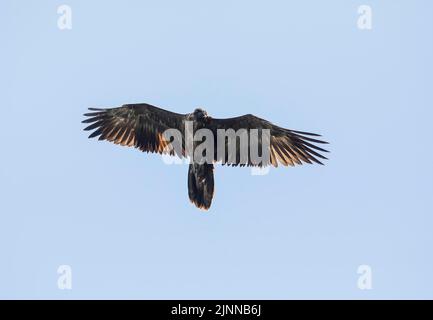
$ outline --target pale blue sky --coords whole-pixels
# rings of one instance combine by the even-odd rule
[[[2,0],[0,6],[2,121],[0,132],[3,138],[0,165],[0,298],[227,298],[281,299],[298,298],[433,298],[433,204],[432,195],[433,173],[432,129],[433,84],[433,2],[425,0],[337,1],[79,1],[42,1]],[[267,176],[251,176],[249,169],[216,167],[216,194],[210,213],[203,213],[190,204],[187,195],[187,166],[166,166],[158,156],[87,139],[80,122],[87,106],[111,107],[134,102],[146,102],[185,114],[200,106],[217,118],[252,113],[288,128],[322,133],[332,152],[326,165],[273,169]],[[373,8],[373,31],[360,31],[357,27],[357,7],[367,3]],[[357,289],[357,267],[363,263],[372,266],[373,290],[364,291]],[[68,3],[73,12],[72,31],[60,31],[57,27],[57,6]],[[73,289],[65,292],[57,288],[57,267],[64,264],[72,266]]]

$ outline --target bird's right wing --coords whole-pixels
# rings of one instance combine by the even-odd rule
[[[175,113],[147,104],[128,104],[118,108],[101,109],[97,108],[88,108],[92,112],[84,114],[88,119],[81,122],[91,124],[83,130],[87,131],[94,130],[90,135],[89,138],[99,137],[99,140],[106,140],[124,146],[128,146],[137,148],[144,152],[167,153],[174,154],[175,149],[166,148],[169,143],[164,139],[163,134],[166,129],[176,129],[183,133],[183,121],[186,115]],[[182,147],[182,152],[178,156],[184,156],[184,150]]]

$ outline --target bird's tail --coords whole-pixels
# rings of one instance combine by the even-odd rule
[[[188,178],[188,186],[189,198],[197,207],[201,209],[208,210],[211,205],[214,192],[214,177],[213,172],[214,168],[213,164],[198,164],[194,163],[189,165]]]

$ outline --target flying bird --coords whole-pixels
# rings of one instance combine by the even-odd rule
[[[269,140],[258,139],[258,149],[263,147],[270,157],[259,163],[252,161],[249,152],[247,158],[241,156],[242,149],[237,144],[235,150],[236,154],[230,158],[227,152],[219,155],[216,147],[211,157],[212,162],[193,161],[189,164],[188,177],[188,192],[190,201],[195,204],[198,208],[206,210],[210,208],[214,193],[214,163],[232,166],[252,166],[263,167],[271,165],[277,168],[278,164],[285,166],[293,166],[305,163],[311,163],[324,164],[319,160],[328,159],[320,153],[329,152],[316,144],[328,144],[326,142],[315,138],[321,135],[287,129],[275,125],[268,121],[250,114],[232,118],[220,119],[210,117],[205,110],[199,108],[188,114],[182,114],[171,112],[149,104],[142,103],[140,104],[126,104],[117,108],[89,108],[90,112],[83,115],[87,117],[82,123],[90,124],[83,130],[92,132],[89,137],[112,142],[124,146],[133,147],[145,152],[176,155],[182,158],[188,157],[186,149],[186,138],[187,132],[185,128],[186,122],[192,123],[193,131],[207,129],[214,134],[216,144],[219,129],[239,131],[241,129],[251,130],[256,129],[262,133],[266,130],[269,134]],[[169,129],[177,129],[181,134],[182,141],[180,149],[170,148],[170,141],[164,136],[164,132]],[[226,152],[230,149],[230,141],[224,138],[223,147]],[[248,151],[252,148],[252,139],[247,139]],[[197,148],[197,142],[193,142],[193,148]]]

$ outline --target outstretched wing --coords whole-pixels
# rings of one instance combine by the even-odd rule
[[[316,144],[326,144],[328,143],[311,137],[319,137],[320,135],[312,133],[291,130],[279,127],[266,120],[260,118],[250,114],[242,116],[233,118],[221,119],[217,119],[211,118],[207,126],[217,136],[217,129],[232,129],[236,131],[240,129],[247,129],[249,133],[251,129],[258,129],[259,137],[262,129],[270,129],[270,135],[269,158],[258,166],[264,166],[272,165],[276,168],[280,162],[283,166],[293,166],[297,164],[308,163],[313,163],[324,164],[318,159],[328,159],[319,152],[329,152]],[[248,141],[248,163],[241,163],[239,143],[236,146],[236,161],[229,161],[227,151],[224,158],[215,154],[216,161],[220,161],[224,164],[235,166],[257,166],[257,164],[251,161],[250,152],[250,138]],[[258,139],[258,149],[262,151],[262,140]],[[227,141],[226,139],[226,150],[228,150]]]
[[[90,135],[89,138],[99,137],[99,140],[106,140],[124,146],[134,147],[146,152],[167,153],[174,154],[174,150],[165,147],[169,144],[163,137],[164,131],[168,129],[177,129],[183,133],[183,122],[185,115],[175,113],[147,104],[128,104],[121,107],[108,109],[89,108],[90,112],[83,115],[89,118],[81,122],[91,124],[83,130],[87,131],[94,130]]]

